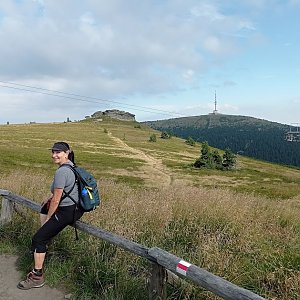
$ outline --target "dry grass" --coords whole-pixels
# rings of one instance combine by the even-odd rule
[[[100,182],[103,200],[101,208],[94,212],[84,216],[84,220],[150,247],[155,246],[160,247],[237,284],[252,289],[270,299],[299,299],[300,295],[299,285],[300,281],[299,260],[300,200],[299,196],[283,201],[278,201],[252,195],[235,193],[226,189],[210,189],[179,185],[161,189],[134,189],[126,185],[106,180]],[[0,178],[0,186],[29,198],[38,201],[44,197],[47,192],[51,178],[41,174],[32,174],[28,170],[27,174],[15,172],[6,177]],[[124,258],[125,253],[120,250],[114,260],[120,264]],[[185,299],[206,299],[193,296]],[[207,299],[217,299],[211,295],[206,295]],[[192,289],[184,293],[196,293]]]
[[[0,188],[9,190],[40,203],[48,194],[55,166],[49,162],[48,147],[57,139],[67,140],[75,148],[79,164],[91,171],[100,181],[103,201],[100,210],[84,215],[84,220],[150,247],[157,246],[246,288],[250,289],[269,299],[293,300],[300,299],[300,233],[300,170],[239,157],[237,169],[231,172],[192,169],[191,164],[199,154],[199,147],[188,147],[183,140],[173,138],[167,141],[160,139],[155,143],[148,143],[149,136],[153,131],[145,128],[137,129],[131,124],[109,122],[96,124],[86,122],[67,124],[37,124],[33,126],[2,126],[0,133],[2,158],[0,164],[2,172],[0,179]],[[100,289],[103,295],[111,295],[100,299],[143,299],[138,292],[145,289],[144,282],[137,279],[145,277],[146,263],[134,256],[98,240],[82,235],[83,243],[73,243],[73,232],[65,231],[54,241],[54,253],[47,263],[47,272],[57,277],[60,266],[63,278],[69,278],[66,274],[77,275],[76,269],[82,270],[78,278],[70,277],[70,282],[76,282],[82,290],[92,281],[96,283],[87,290],[93,295],[89,298],[82,292],[85,296],[77,299],[98,299],[94,297]],[[170,299],[217,299],[216,297],[191,285],[169,290]],[[24,245],[24,254],[31,240],[21,242],[22,234],[30,230],[21,226],[15,229],[16,245]],[[74,250],[85,254],[86,244],[96,257],[86,261],[73,256]],[[33,228],[38,226],[38,216],[34,216]],[[107,128],[111,134],[104,133],[103,128]],[[14,143],[14,152],[9,146]],[[62,261],[62,255],[69,255]],[[32,213],[28,221],[32,223]]]

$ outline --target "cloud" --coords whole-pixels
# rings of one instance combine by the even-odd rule
[[[255,28],[251,20],[233,13],[221,6],[219,1],[201,1],[195,0],[177,1],[173,0],[161,1],[126,1],[120,0],[104,1],[94,0],[75,2],[70,0],[58,1],[37,0],[27,1],[17,1],[3,0],[0,4],[0,38],[3,42],[0,49],[0,79],[25,84],[100,98],[121,99],[128,99],[137,95],[156,96],[177,92],[195,87],[195,82],[217,61],[224,61],[235,54],[242,46],[239,40],[241,35],[245,38],[250,38]],[[36,105],[48,107],[45,103],[51,102],[49,97],[45,97],[45,102],[41,102],[41,97],[32,95],[31,98],[37,98]],[[29,100],[22,92],[22,98]]]
[[[226,87],[235,86],[238,84],[234,81],[230,80],[227,80],[223,82],[223,85]]]
[[[191,14],[197,17],[204,18],[211,22],[223,20],[226,17],[221,13],[220,13],[218,9],[214,4],[206,2],[203,3],[199,2],[198,4],[190,9]]]
[[[195,74],[194,70],[190,69],[189,69],[185,71],[184,71],[182,76],[185,80],[189,82],[193,81]]]
[[[16,74],[21,77],[38,77],[42,76],[69,77],[96,77],[103,81],[103,77],[112,81],[116,78],[134,77],[141,74],[143,69],[150,73],[155,73],[155,67],[162,68],[168,73],[168,79],[161,75],[162,79],[166,81],[174,79],[169,75],[173,72],[180,72],[193,66],[199,72],[203,66],[202,51],[216,55],[222,52],[220,38],[217,34],[221,27],[233,32],[240,31],[240,26],[233,25],[236,18],[220,14],[216,6],[209,4],[195,5],[199,1],[188,1],[186,5],[181,5],[174,1],[170,1],[156,9],[154,5],[136,5],[134,1],[128,1],[126,5],[120,1],[113,1],[111,5],[104,5],[96,1],[89,1],[87,5],[82,4],[82,12],[75,7],[71,1],[54,4],[49,1],[32,1],[28,4],[10,5],[4,0],[5,5],[1,5],[0,8],[4,16],[1,23],[1,39],[7,41],[2,46],[0,52],[4,69],[1,73],[6,76]],[[207,20],[213,23],[211,28],[206,25]],[[148,76],[153,79],[157,78],[157,71],[155,76]],[[24,15],[29,11],[30,18]],[[188,5],[194,4],[189,10]],[[63,15],[61,11],[68,11]],[[199,12],[206,12],[202,16]]]

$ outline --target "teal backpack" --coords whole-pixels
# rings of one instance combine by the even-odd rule
[[[78,188],[78,199],[79,197],[78,207],[84,212],[89,212],[95,209],[100,205],[101,201],[100,195],[96,179],[87,171],[83,168],[76,166],[77,165],[72,166],[68,164],[64,164],[60,167],[64,166],[70,168],[74,172],[76,180],[72,188],[68,193],[64,192],[62,199],[68,197],[74,202],[76,203],[74,199],[70,195],[77,182]]]

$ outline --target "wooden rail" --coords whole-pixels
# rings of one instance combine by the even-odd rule
[[[81,221],[77,221],[76,225],[78,229],[89,234],[104,240],[137,255],[145,258],[150,261],[151,268],[149,281],[149,299],[157,299],[165,300],[167,297],[166,291],[167,273],[175,276],[174,273],[178,275],[182,278],[186,278],[192,281],[197,285],[206,289],[226,300],[261,300],[266,299],[250,291],[240,287],[228,281],[205,270],[185,261],[178,257],[156,247],[150,248],[129,240],[123,237],[99,228]],[[0,196],[3,196],[2,200],[0,220],[0,226],[12,220],[14,202],[38,212],[40,211],[40,205],[28,199],[13,193],[9,191],[0,189]]]

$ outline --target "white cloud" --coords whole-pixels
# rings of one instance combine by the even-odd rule
[[[201,3],[200,0],[198,5],[197,3],[197,6],[192,7],[190,11],[192,15],[197,16],[195,17],[205,18],[206,20],[211,22],[224,20],[225,16],[219,12],[217,7],[214,4],[210,3]]]
[[[195,74],[194,70],[189,69],[185,71],[184,70],[183,76],[184,80],[188,81],[189,82],[193,81]]]
[[[231,114],[238,113],[239,109],[239,107],[238,106],[227,103],[223,103],[225,104],[218,105],[218,110],[220,113],[227,114]]]
[[[15,82],[100,98],[117,99],[127,99],[136,95],[160,95],[177,92],[183,89],[193,88],[198,78],[211,67],[215,61],[223,61],[236,53],[239,48],[239,33],[246,38],[255,30],[252,20],[223,10],[218,1],[189,0],[183,1],[168,0],[164,1],[125,1],[121,0],[57,1],[42,0],[18,1],[3,0],[0,4],[0,38],[2,42],[0,50],[0,79]],[[30,98],[37,98],[36,106],[48,108],[49,95],[43,103],[39,96],[19,94],[26,102]],[[1,93],[7,93],[0,89],[0,105],[3,100]],[[63,100],[58,105],[63,105]]]
[[[204,42],[204,47],[209,51],[214,53],[218,53],[220,51],[221,45],[220,41],[217,37],[211,36],[209,36]]]

